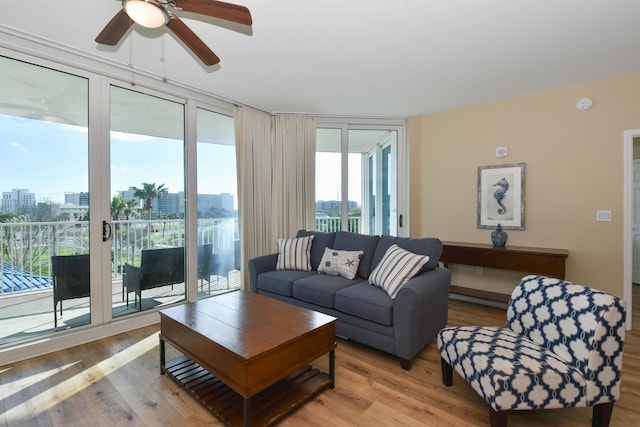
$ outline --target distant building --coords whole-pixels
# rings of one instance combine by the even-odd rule
[[[341,201],[335,200],[323,201],[325,200],[317,200],[316,203],[316,217],[319,213],[323,214],[329,211],[335,211],[340,212],[342,208],[342,205]],[[356,201],[348,201],[347,205],[348,207],[348,212],[360,206]]]
[[[134,200],[139,201],[140,199],[139,198],[135,196],[136,188],[134,187],[129,187],[129,189],[127,190],[122,190],[118,191],[118,195],[124,200]]]
[[[28,189],[12,189],[11,192],[3,192],[2,199],[2,212],[9,213],[20,213],[28,209],[32,209],[36,207],[35,193],[30,193]]]
[[[79,193],[65,193],[65,204],[68,205],[85,206],[89,206],[89,192],[81,192]]]
[[[161,213],[165,214],[184,213],[185,209],[185,202],[184,192],[172,193],[164,192],[164,197],[158,199],[154,199],[152,211]]]
[[[222,193],[220,194],[199,194],[197,197],[197,208],[198,212],[217,211],[221,211],[234,212],[234,196],[229,193]]]
[[[88,203],[87,205],[79,205],[71,203],[66,203],[59,207],[60,213],[68,215],[70,219],[72,219],[85,216],[88,213],[89,209]]]

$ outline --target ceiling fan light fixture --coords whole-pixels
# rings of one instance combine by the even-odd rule
[[[124,9],[131,19],[138,24],[147,28],[158,28],[168,23],[169,17],[165,9],[155,0],[122,0],[122,4]]]

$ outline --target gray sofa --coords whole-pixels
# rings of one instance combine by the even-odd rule
[[[346,232],[327,233],[300,230],[296,237],[314,235],[310,252],[312,271],[276,270],[278,254],[271,254],[249,259],[250,291],[337,317],[336,335],[387,352],[400,358],[402,368],[409,370],[415,357],[448,322],[448,299],[450,284],[450,271],[438,264],[442,249],[441,240],[434,238],[406,238],[387,236],[372,236]],[[429,255],[429,260],[418,275],[407,282],[398,293],[395,299],[391,299],[385,290],[368,283],[368,277],[393,243],[414,254]],[[327,247],[340,250],[364,250],[355,279],[351,280],[344,277],[317,273],[318,266]]]

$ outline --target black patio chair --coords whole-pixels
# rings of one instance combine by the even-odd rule
[[[201,290],[203,285],[203,281],[206,280],[208,284],[210,293],[211,278],[212,270],[211,265],[212,267],[213,244],[198,245],[198,278],[200,282]]]
[[[89,254],[83,255],[57,256],[51,256],[53,282],[54,318],[54,327],[57,328],[57,304],[60,303],[60,315],[62,316],[63,309],[62,302],[64,300],[87,297],[90,295],[90,277]]]
[[[138,267],[125,262],[123,280],[123,290],[126,296],[127,307],[129,303],[129,292],[135,292],[135,305],[139,303],[139,310],[142,310],[142,301],[141,294],[143,290],[172,285],[180,283],[184,283],[184,247],[169,247],[171,248],[151,249],[146,249],[141,251],[141,265]]]

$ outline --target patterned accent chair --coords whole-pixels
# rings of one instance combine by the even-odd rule
[[[553,408],[593,407],[592,426],[609,426],[614,403],[619,399],[625,326],[625,304],[623,300],[602,292],[559,279],[530,275],[520,280],[512,294],[508,305],[506,328],[470,326],[450,327],[441,330],[436,338],[441,358],[443,383],[451,387],[454,368],[489,405],[491,426],[507,426],[507,415],[522,410],[537,410]]]

